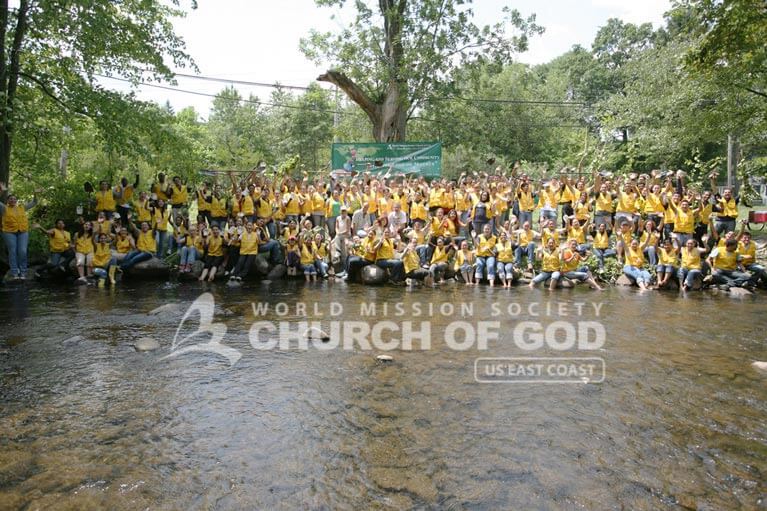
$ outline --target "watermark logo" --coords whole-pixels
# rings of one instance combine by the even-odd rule
[[[597,357],[501,357],[497,358],[485,357],[475,359],[474,370],[475,381],[482,383],[602,383],[605,378],[605,364],[604,359]]]
[[[494,307],[490,319],[473,319],[473,304],[393,304],[391,309],[379,310],[375,304],[359,304],[359,310],[350,315],[340,303],[312,304],[299,303],[251,304],[254,320],[248,331],[248,342],[254,350],[325,350],[342,349],[348,351],[423,351],[432,349],[432,318],[438,317],[444,347],[453,351],[487,351],[491,344],[511,341],[522,352],[530,354],[542,349],[573,353],[592,353],[601,349],[605,342],[606,334],[602,323],[594,320],[600,317],[601,304],[533,304],[514,304]],[[498,358],[480,357],[474,363],[474,380],[483,383],[601,383],[605,377],[605,362],[600,357],[575,357],[562,358]],[[242,357],[242,351],[223,343],[227,330],[226,324],[214,321],[215,301],[211,292],[197,297],[185,311],[175,332],[170,353],[162,358],[168,359],[192,352],[213,354],[226,360],[233,367]],[[170,304],[153,311],[177,311],[179,306]],[[295,316],[314,320],[290,320],[291,312]],[[388,319],[378,320],[382,315]]]
[[[242,356],[240,351],[221,343],[228,329],[224,323],[212,322],[215,310],[215,301],[213,295],[209,293],[205,293],[196,299],[187,310],[176,330],[170,354],[162,359],[172,358],[190,352],[208,352],[216,354],[227,359],[232,367]],[[199,312],[199,324],[194,332],[179,339],[182,328],[189,318]],[[193,344],[194,340],[209,336],[209,341]]]

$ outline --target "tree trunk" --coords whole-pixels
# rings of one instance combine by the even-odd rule
[[[332,83],[345,92],[352,101],[359,105],[371,121],[373,138],[377,142],[397,142],[404,141],[406,136],[406,126],[408,115],[406,102],[403,96],[404,86],[392,80],[388,87],[383,102],[379,104],[372,101],[366,93],[355,83],[343,73],[330,70],[317,78],[317,80]]]

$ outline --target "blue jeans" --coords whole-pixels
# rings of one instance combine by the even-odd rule
[[[588,273],[581,271],[571,271],[564,273],[564,277],[570,280],[576,280],[580,282],[586,281],[588,278]]]
[[[28,267],[27,254],[28,247],[29,233],[25,231],[13,233],[3,232],[3,239],[6,245],[8,253],[8,257],[11,274],[15,277],[26,275]]]
[[[520,226],[523,226],[525,222],[529,222],[532,227],[533,213],[534,212],[526,211],[520,211],[518,217],[518,222]]]
[[[735,287],[739,287],[749,283],[756,283],[756,279],[748,273],[733,270],[713,269],[713,284],[722,284]]]
[[[744,268],[752,273],[752,281],[756,283],[757,282],[762,281],[767,283],[767,272],[763,266],[755,263],[749,265]]]
[[[657,264],[657,256],[656,247],[654,246],[648,246],[644,251],[644,255],[647,257],[649,262],[651,266],[656,266]]]
[[[651,280],[651,276],[649,272],[645,270],[629,265],[625,265],[623,269],[624,274],[633,281],[638,282],[636,283],[642,282],[646,284],[649,284]]]
[[[542,271],[536,275],[531,282],[534,285],[551,279],[555,281],[559,280],[561,274],[559,271],[549,272]]]
[[[383,259],[381,260],[377,260],[375,264],[379,267],[383,269],[389,269],[391,276],[391,280],[398,282],[404,280],[404,266],[401,260],[395,259]]]
[[[165,257],[165,251],[169,233],[166,231],[158,230],[155,237],[157,246],[156,257],[161,259]]]
[[[420,262],[422,266],[427,264],[427,258],[429,246],[427,245],[418,245],[416,248],[416,252],[418,253]]]
[[[134,250],[128,253],[119,265],[122,270],[126,270],[139,263],[148,260],[154,256],[150,252],[146,252]]]
[[[259,245],[258,249],[258,253],[269,253],[270,263],[274,265],[278,264],[282,261],[281,254],[281,248],[279,242],[276,240],[272,239],[263,244]]]
[[[677,274],[679,282],[685,284],[686,286],[692,288],[694,281],[698,275],[702,275],[702,271],[697,269],[690,269],[680,268]]]
[[[327,274],[329,266],[328,265],[325,261],[317,260],[313,263],[316,269],[318,274],[322,277],[323,277]]]
[[[605,257],[612,257],[616,256],[616,251],[613,249],[607,248],[609,249],[604,249],[594,248],[593,250],[594,254],[597,258],[599,263],[599,268],[604,268],[604,261]]]
[[[517,246],[515,250],[515,266],[521,266],[522,262],[522,258],[523,254],[526,254],[528,264],[532,265],[535,259],[535,250],[536,246],[534,242],[530,242],[526,247],[521,246]]]
[[[180,265],[191,264],[195,262],[197,258],[197,249],[193,246],[183,246],[180,251]]]
[[[501,279],[507,278],[511,280],[514,278],[514,263],[509,263],[497,262],[497,270],[498,274]]]
[[[496,261],[495,257],[491,256],[489,257],[476,257],[476,263],[475,278],[479,280],[483,278],[484,270],[487,266],[487,276],[488,280],[495,280],[495,269]]]

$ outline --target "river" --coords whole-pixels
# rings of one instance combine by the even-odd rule
[[[170,283],[121,284],[118,289],[21,287],[0,289],[0,403],[0,509],[408,509],[764,509],[767,466],[767,377],[750,366],[754,360],[767,360],[767,315],[763,300],[740,300],[700,293],[687,296],[614,287],[599,294],[583,288],[556,291],[446,285],[437,289],[376,288],[340,283],[252,283],[232,290],[223,285],[206,287],[217,303],[214,320],[227,327],[222,343],[242,355],[234,364],[213,353],[187,353],[167,358],[185,308],[202,293],[201,286]],[[253,349],[248,331],[255,320],[292,322],[314,319],[316,303],[325,313],[333,302],[344,310],[343,318],[372,324],[386,318],[360,316],[360,303],[399,303],[405,314],[390,313],[390,321],[430,321],[431,349],[389,352],[393,362],[376,361],[377,349]],[[606,374],[603,383],[477,383],[473,369],[476,357],[525,357],[594,356],[604,359]],[[530,352],[515,344],[513,331],[523,321],[602,324],[607,337],[601,350],[560,352],[549,346]],[[500,323],[499,339],[489,341],[487,349],[456,350],[446,341],[445,330],[460,317],[461,303],[473,305],[472,325],[488,319]],[[274,309],[254,319],[251,303],[304,303],[308,309],[279,316]],[[417,315],[413,304],[454,307],[454,314]],[[142,336],[159,340],[160,350],[137,353],[131,345]],[[150,315],[156,307],[177,303],[182,307]]]

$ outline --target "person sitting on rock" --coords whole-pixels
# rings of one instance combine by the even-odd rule
[[[702,255],[706,252],[705,248],[699,247],[695,239],[688,239],[680,251],[681,259],[681,264],[677,275],[680,285],[680,291],[685,292],[692,289],[696,278],[702,275],[703,270],[702,259]],[[666,241],[670,241],[668,238]]]
[[[135,238],[135,249],[127,254],[119,264],[120,269],[124,271],[143,261],[151,259],[155,254],[157,245],[154,231],[151,228],[149,222],[141,222],[141,228],[137,230],[133,223],[129,223],[129,227],[132,231]]]

